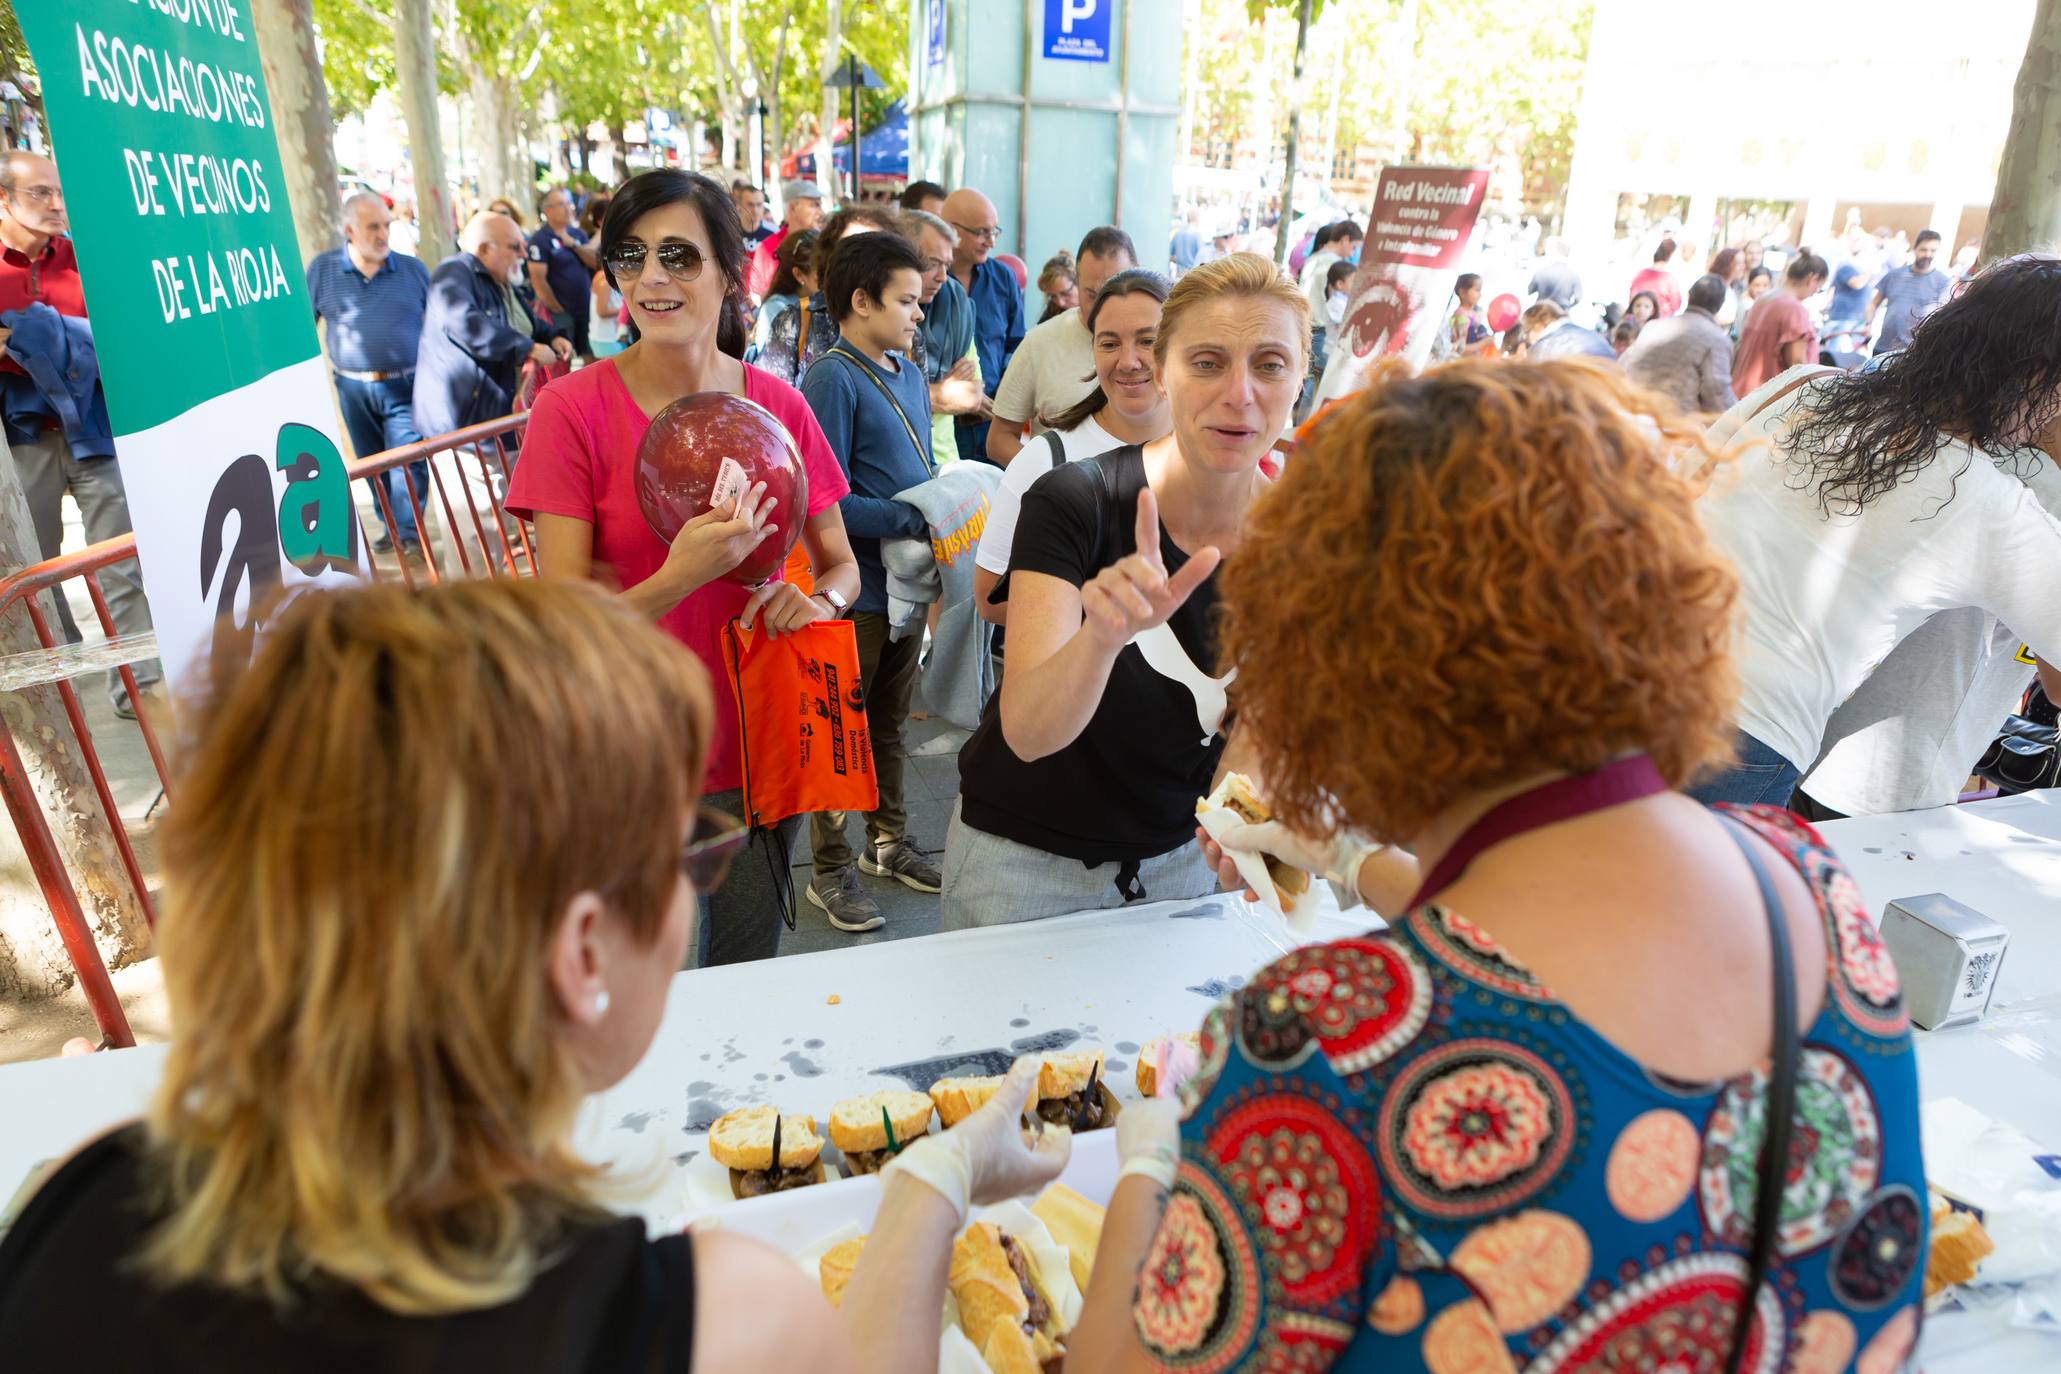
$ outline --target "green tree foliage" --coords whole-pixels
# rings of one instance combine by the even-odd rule
[[[1381,160],[1515,165],[1530,203],[1549,203],[1567,179],[1594,0],[1421,0],[1328,0],[1313,16],[1303,123],[1304,152],[1323,141],[1334,107],[1338,116],[1332,146],[1344,152],[1363,146]],[[1212,144],[1245,140],[1278,164],[1291,97],[1296,0],[1199,0],[1186,34],[1195,45],[1195,145],[1200,156]]]

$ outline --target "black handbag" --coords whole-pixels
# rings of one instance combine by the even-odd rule
[[[1975,766],[1975,774],[2007,795],[2061,786],[2061,734],[2057,730],[2055,709],[2041,685],[2035,681],[2019,713],[2007,717],[1998,735]]]
[[[1752,1242],[1746,1283],[1726,1368],[1729,1374],[1739,1374],[1760,1292],[1772,1266],[1786,1183],[1787,1164],[1790,1153],[1800,1051],[1793,964],[1785,918],[1772,883],[1757,853],[1728,819],[1725,826],[1743,852],[1759,886],[1770,934],[1773,983],[1774,1037],[1767,1091],[1766,1129],[1758,1161]]]

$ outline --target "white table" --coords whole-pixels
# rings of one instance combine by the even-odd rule
[[[1018,1050],[1096,1046],[1108,1052],[1111,1087],[1129,1097],[1134,1050],[1152,1036],[1196,1026],[1216,997],[1285,949],[1290,935],[1276,922],[1271,937],[1223,897],[885,943],[677,975],[658,1037],[637,1070],[583,1110],[577,1139],[589,1157],[612,1161],[639,1180],[627,1203],[657,1221],[688,1212],[705,1126],[725,1109],[762,1101],[823,1116],[837,1099],[956,1071],[995,1072]],[[1877,919],[1890,899],[1941,890],[2001,921],[2013,934],[1990,1020],[1979,1026],[1917,1036],[1922,1088],[1928,1098],[1953,1096],[2061,1151],[2061,793],[1830,824],[1822,830],[1855,874]],[[33,1165],[144,1109],[162,1071],[163,1047],[0,1067],[0,1202]],[[1928,1374],[2004,1374],[2061,1367],[2061,1339],[2005,1329],[1995,1318],[1957,1313],[1927,1321],[1924,1355]],[[1327,907],[1312,938],[1338,938],[1371,924],[1364,912],[1342,917]]]
[[[731,1107],[767,1102],[824,1119],[836,1100],[957,1072],[999,1072],[1016,1052],[1061,1047],[1104,1048],[1110,1085],[1120,1096],[1135,1096],[1130,1064],[1137,1047],[1154,1036],[1195,1028],[1217,998],[1285,949],[1293,938],[1275,917],[1270,935],[1230,897],[1168,902],[681,973],[673,980],[665,1018],[649,1051],[634,1072],[582,1109],[576,1140],[587,1157],[613,1162],[637,1181],[621,1203],[659,1221],[688,1211],[689,1170],[710,1121]],[[153,1046],[0,1067],[0,1206],[32,1168],[146,1108],[163,1069],[166,1047]],[[1342,919],[1320,883],[1322,906],[1312,938],[1336,938],[1367,928],[1366,914]]]
[[[1878,924],[1889,901],[1941,891],[2002,923],[2012,935],[1987,1020],[1977,1025],[1940,1032],[1915,1032],[1922,1095],[1929,1101],[1951,1096],[2016,1129],[2047,1148],[2061,1152],[2061,792],[2046,792],[1967,805],[1826,823],[1820,830],[1856,878]],[[1928,1319],[1922,1352],[1928,1374],[2004,1374],[2061,1368],[2061,1337],[2011,1329],[1999,1312],[1950,1314]]]

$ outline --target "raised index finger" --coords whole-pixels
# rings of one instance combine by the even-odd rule
[[[1142,486],[1137,499],[1135,541],[1137,554],[1156,567],[1162,567],[1160,552],[1160,530],[1155,496],[1149,485]]]

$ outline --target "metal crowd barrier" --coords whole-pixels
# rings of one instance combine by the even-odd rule
[[[163,747],[130,665],[156,656],[155,635],[118,636],[100,580],[102,570],[136,556],[135,537],[129,534],[27,567],[0,580],[0,618],[25,611],[43,651],[0,660],[0,691],[55,684],[145,920],[155,928],[155,906],[110,790],[71,678],[91,669],[117,667],[132,702],[140,703],[136,720],[163,789],[172,787]],[[502,498],[516,441],[529,417],[523,412],[351,462],[346,467],[353,482],[427,460],[430,488],[418,498],[412,479],[400,482],[422,538],[419,564],[399,550],[374,557],[361,518],[359,532],[374,581],[398,576],[412,589],[421,575],[432,583],[451,577],[534,575],[535,555],[529,528],[506,513]],[[12,731],[0,729],[0,789],[30,866],[107,1047],[126,1047],[136,1043],[48,820],[33,788]],[[108,644],[79,649],[62,643],[53,633],[40,594],[64,595],[60,584],[82,579]],[[390,531],[396,512],[386,482],[374,481],[375,501]],[[428,510],[440,512],[448,546],[440,552],[424,517]]]

